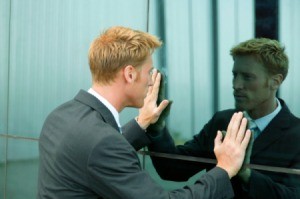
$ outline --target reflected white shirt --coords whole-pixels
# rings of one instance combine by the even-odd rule
[[[282,107],[279,100],[276,97],[277,105],[278,105],[276,109],[271,113],[263,117],[259,118],[253,121],[256,123],[256,124],[260,131],[261,133],[264,130],[271,121],[279,112],[282,108]]]

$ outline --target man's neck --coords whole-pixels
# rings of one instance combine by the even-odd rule
[[[265,116],[273,112],[277,107],[278,106],[276,97],[273,98],[273,99],[263,102],[259,108],[256,108],[252,110],[247,111],[251,118],[253,119],[257,119]]]
[[[121,92],[119,90],[120,88],[114,84],[106,85],[101,85],[97,83],[93,83],[92,88],[92,89],[104,98],[120,113],[123,109],[124,107],[122,103],[121,102],[123,101],[119,99],[123,96],[121,96]]]

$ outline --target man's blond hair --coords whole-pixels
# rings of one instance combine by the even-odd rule
[[[116,26],[118,27],[112,27],[108,29],[102,34],[92,42],[89,51],[89,62],[90,68],[94,82],[108,84],[113,81],[118,71],[124,67],[128,65],[132,65],[134,67],[138,67],[145,61],[148,56],[152,54],[155,49],[161,46],[162,42],[156,37],[148,33],[124,27]]]
[[[235,46],[231,49],[230,53],[233,57],[234,60],[236,56],[247,55],[252,55],[256,57],[257,61],[263,64],[267,72],[272,75],[278,74],[282,74],[283,78],[283,81],[286,77],[288,72],[288,67],[289,63],[288,61],[288,57],[285,52],[285,49],[278,41],[266,38],[254,38],[241,43]]]

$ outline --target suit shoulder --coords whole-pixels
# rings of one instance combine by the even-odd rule
[[[213,119],[220,119],[225,118],[229,119],[228,118],[230,119],[235,112],[238,112],[234,109],[227,109],[225,110],[220,111],[216,112],[213,116]]]

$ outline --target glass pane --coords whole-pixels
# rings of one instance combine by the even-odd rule
[[[146,30],[147,10],[147,0],[129,0],[125,1],[121,0],[67,0],[63,1],[59,0],[42,0],[40,1],[32,0],[26,1],[12,1],[11,32],[10,38],[11,42],[10,49],[10,84],[9,129],[9,134],[33,137],[38,137],[44,120],[50,111],[60,104],[74,97],[79,89],[87,89],[91,86],[91,81],[87,57],[89,46],[92,40],[101,32],[108,27],[115,25],[129,26],[140,29]]]
[[[36,141],[8,138],[8,150],[7,173],[7,193],[6,198],[17,199],[32,198],[36,198],[37,188],[38,162],[38,142]]]
[[[0,20],[0,65],[0,110],[0,199],[6,199],[5,195],[6,165],[6,139],[5,135],[7,134],[7,125],[8,117],[7,119],[8,114],[7,110],[8,104],[8,78],[9,50],[8,52],[9,46],[9,29],[10,7],[10,0],[0,0],[0,11],[1,15]]]
[[[222,110],[234,107],[234,100],[232,92],[232,73],[233,61],[230,55],[230,50],[234,45],[238,43],[254,37],[254,4],[253,0],[249,0],[227,1],[218,0],[218,9],[217,13],[218,17],[218,57],[214,58],[218,60],[219,95],[219,109]]]
[[[281,87],[279,95],[284,99],[285,99],[289,107],[296,116],[300,117],[300,108],[299,104],[300,94],[298,86],[300,83],[300,79],[298,75],[300,72],[300,61],[299,57],[300,51],[300,41],[297,36],[300,35],[300,24],[297,20],[300,18],[300,14],[298,11],[300,8],[300,1],[290,0],[279,0],[279,22],[280,20],[279,33],[280,41],[285,45],[287,53],[289,57],[289,67],[290,65],[288,76]]]
[[[150,6],[149,31],[163,39],[164,47],[160,50],[156,60],[156,67],[162,70],[167,75],[167,80],[168,98],[174,101],[168,122],[171,133],[180,139],[185,140],[193,136],[209,117],[212,113],[212,82],[210,77],[212,76],[211,65],[211,51],[210,6],[210,1],[200,1],[194,0],[190,1],[174,0],[159,1],[152,0]],[[206,95],[201,94],[205,90]],[[198,109],[202,109],[201,115]],[[198,77],[201,73],[201,78]]]
[[[174,101],[168,121],[168,127],[176,143],[182,144],[186,140],[192,139],[192,135],[199,133],[205,124],[210,120],[214,113],[212,108],[214,97],[213,88],[218,94],[218,110],[223,110],[234,108],[234,102],[232,84],[232,73],[233,61],[229,50],[238,43],[254,37],[254,19],[255,8],[252,0],[240,1],[217,1],[217,21],[211,21],[211,2],[200,1],[175,1],[152,1],[155,9],[164,13],[150,15],[150,31],[164,38],[165,48],[160,55],[164,60],[157,65],[162,64],[168,76],[168,98]],[[274,135],[286,125],[288,126],[289,121],[274,120],[265,132],[254,144],[253,153],[251,160],[253,164],[263,164],[271,166],[300,169],[298,144],[299,140],[299,120],[290,119],[295,121],[284,136]],[[299,90],[295,90],[299,84],[299,78],[294,74],[299,74],[297,66],[297,54],[300,45],[297,37],[300,26],[296,19],[298,19],[296,11],[300,4],[293,1],[284,2],[284,28],[282,32],[286,34],[282,37],[288,40],[292,47],[286,46],[292,53],[290,59],[292,63],[288,78],[293,77],[287,83],[284,91],[280,91],[280,95],[284,93],[291,104],[292,110],[299,117],[298,111],[300,106],[298,98]],[[260,180],[253,180],[251,191],[258,195],[266,193],[257,185],[264,184],[264,189],[268,186],[280,194],[287,195],[300,186],[300,176],[288,175],[281,170],[274,172],[258,169],[252,173]],[[157,175],[150,162],[146,162],[146,168],[157,181],[161,180]],[[218,28],[216,38],[212,38],[212,26],[217,22]],[[210,126],[226,129],[227,125],[222,126],[221,121],[224,117]],[[213,142],[206,149],[212,152],[210,157],[213,158]],[[217,45],[217,54],[211,53],[215,41]],[[234,186],[240,187],[240,181],[234,180]],[[217,69],[212,64],[212,60],[217,60]],[[212,87],[217,77],[217,87]],[[169,185],[167,181],[162,181],[162,185]],[[213,70],[217,70],[217,75],[213,76]],[[232,114],[225,117],[230,119]],[[264,182],[270,180],[269,184]],[[208,155],[206,150],[204,155]],[[281,187],[276,187],[278,183]],[[156,12],[152,10],[151,14]],[[292,188],[287,191],[288,187]]]
[[[0,11],[1,15],[0,20],[0,36],[1,34],[0,41],[0,92],[1,90],[0,99],[0,134],[6,134],[7,132],[7,119],[8,112],[7,114],[8,100],[8,69],[9,59],[8,61],[9,53],[9,16],[10,12],[9,11],[9,5],[10,1],[8,0],[1,0],[0,3]]]
[[[194,184],[196,180],[198,180],[203,173],[205,173],[205,171],[204,170],[196,174],[189,178],[189,180],[184,182],[169,181],[161,179],[159,175],[157,173],[152,163],[150,156],[146,155],[148,156],[145,156],[145,170],[149,171],[148,172],[155,181],[156,182],[167,190],[171,190],[184,187],[186,185],[190,185]]]
[[[0,199],[4,199],[5,197],[4,195],[5,191],[5,184],[6,176],[5,172],[6,168],[6,138],[0,134]]]

